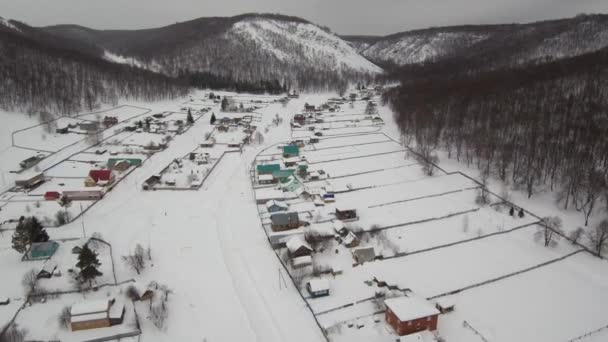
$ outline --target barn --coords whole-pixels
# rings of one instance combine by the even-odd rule
[[[433,331],[437,330],[439,310],[425,299],[414,296],[405,296],[387,299],[384,302],[386,306],[385,317],[387,322],[399,336],[404,336],[428,330]]]
[[[44,264],[44,265],[37,275],[37,279],[47,278],[45,279],[47,279],[52,277],[56,270],[58,265],[55,261],[49,260]]]

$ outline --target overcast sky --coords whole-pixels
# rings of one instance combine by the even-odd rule
[[[354,34],[383,35],[413,29],[447,25],[525,22],[574,16],[579,13],[608,13],[608,0],[212,0],[0,0],[0,16],[23,21],[34,26],[72,23],[100,29],[130,29],[156,27],[205,16],[228,16],[249,12],[269,12],[299,16],[329,28],[340,34]]]

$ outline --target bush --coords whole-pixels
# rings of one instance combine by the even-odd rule
[[[62,309],[62,310],[58,318],[59,326],[63,329],[69,330],[71,319],[70,307],[66,306]]]

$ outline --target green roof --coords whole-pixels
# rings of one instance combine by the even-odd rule
[[[279,164],[260,164],[262,165],[257,165],[257,172],[260,173],[273,173],[280,170],[281,168]]]
[[[296,145],[288,145],[283,147],[283,152],[284,154],[293,155],[298,155],[299,153],[299,147]]]
[[[132,166],[139,166],[142,162],[142,160],[137,158],[109,158],[107,163],[107,167],[109,168],[113,168],[115,164],[116,164],[121,161],[125,160],[129,162]]]
[[[49,258],[55,253],[59,246],[59,243],[52,241],[37,243],[32,244],[30,251],[30,255],[32,259],[38,259]]]
[[[286,169],[284,170],[280,170],[274,171],[272,172],[272,176],[277,179],[284,179],[289,177],[293,175],[294,171],[295,170]]]

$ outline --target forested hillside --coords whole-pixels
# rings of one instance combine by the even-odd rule
[[[566,208],[574,207],[584,213],[586,218],[604,202],[608,203],[607,175],[608,170],[608,48],[597,52],[543,64],[523,64],[517,67],[497,69],[489,72],[481,65],[476,68],[468,62],[449,61],[401,69],[399,75],[403,85],[386,96],[396,111],[398,123],[405,135],[412,137],[418,151],[431,159],[436,149],[446,149],[450,157],[478,167],[483,175],[493,174],[522,188],[531,196],[539,189],[550,189],[559,191],[558,201]],[[447,70],[457,71],[450,74]]]
[[[103,103],[114,104],[121,98],[141,100],[155,100],[178,97],[186,94],[188,88],[163,75],[125,65],[108,62],[95,56],[95,48],[82,52],[82,45],[69,40],[64,46],[62,39],[51,38],[45,33],[16,22],[12,26],[0,25],[0,95],[0,108],[5,110],[34,111],[46,111],[63,114],[92,110]]]

